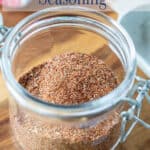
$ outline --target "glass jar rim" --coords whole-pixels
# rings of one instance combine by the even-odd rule
[[[131,39],[124,29],[112,19],[103,13],[94,11],[93,9],[76,6],[57,6],[59,7],[55,7],[42,10],[35,13],[27,17],[20,22],[13,28],[5,42],[3,49],[1,67],[2,65],[2,71],[6,80],[6,83],[13,96],[17,97],[16,100],[17,102],[26,108],[30,109],[30,110],[40,114],[48,117],[61,118],[69,119],[70,118],[77,118],[94,116],[108,111],[117,105],[121,100],[121,98],[127,94],[132,86],[135,77],[136,69],[136,58],[134,45]],[[10,59],[8,56],[10,44],[12,40],[12,39],[18,32],[21,27],[27,23],[32,21],[35,18],[48,12],[61,11],[74,11],[85,11],[93,13],[98,16],[100,16],[111,23],[112,24],[121,32],[127,42],[129,46],[130,52],[130,63],[131,67],[127,69],[126,74],[124,79],[117,88],[108,94],[103,97],[100,98],[83,104],[67,106],[58,105],[45,102],[36,97],[33,96],[24,89],[15,79],[12,72],[10,63]]]

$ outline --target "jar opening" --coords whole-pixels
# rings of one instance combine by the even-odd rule
[[[93,11],[92,9],[72,6],[64,6],[62,7],[56,7],[37,12],[21,21],[12,31],[9,36],[4,47],[4,51],[2,55],[2,69],[4,73],[4,76],[7,82],[7,85],[11,93],[16,99],[17,102],[27,108],[35,112],[49,117],[68,118],[77,118],[82,117],[91,116],[105,112],[111,109],[119,103],[120,103],[122,97],[123,97],[128,93],[132,86],[134,79],[136,70],[136,66],[135,51],[134,46],[130,38],[124,30],[118,25],[113,20],[102,13]],[[75,33],[81,29],[92,32],[106,39],[105,43],[106,42],[121,62],[123,66],[125,72],[125,76],[123,80],[117,88],[113,91],[107,95],[96,100],[82,104],[78,105],[65,106],[48,103],[44,102],[28,93],[15,79],[13,70],[12,66],[15,56],[16,58],[16,51],[21,47],[23,43],[31,37],[36,37],[39,32],[42,32],[44,35],[46,31],[51,30],[51,31],[60,29],[60,27],[67,28],[68,32],[70,28],[75,29]],[[18,53],[17,55],[19,56],[22,54]],[[52,38],[54,36],[48,35]],[[40,34],[41,38],[43,38]]]

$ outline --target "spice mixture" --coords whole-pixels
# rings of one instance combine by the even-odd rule
[[[89,55],[80,53],[66,53],[57,56],[50,60],[34,68],[30,71],[19,78],[19,83],[31,93],[35,96],[40,98],[44,101],[57,104],[67,105],[71,105],[83,103],[87,102],[99,97],[103,96],[107,94],[115,88],[119,84],[116,77],[110,68],[107,67],[105,63],[101,60],[94,56]],[[21,147],[25,150],[105,150],[110,149],[116,140],[119,134],[119,129],[120,121],[119,114],[116,109],[112,111],[106,116],[102,118],[97,118],[96,124],[83,128],[84,127],[66,126],[59,124],[53,124],[49,122],[43,121],[22,109],[22,111],[18,106],[17,111],[11,110],[11,121],[13,128],[15,136]]]
[[[19,79],[19,83],[24,87],[31,93],[36,96],[48,102],[65,105],[70,104],[76,104],[83,103],[96,98],[103,96],[107,94],[114,89],[117,85],[117,80],[113,73],[104,63],[104,62],[96,57],[84,54],[78,53],[67,53],[58,56],[34,68],[29,72]]]

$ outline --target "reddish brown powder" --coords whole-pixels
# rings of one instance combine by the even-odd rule
[[[117,79],[112,70],[108,68],[104,62],[96,57],[85,54],[77,53],[67,53],[65,54],[59,55],[52,59],[34,68],[19,79],[19,83],[24,87],[32,94],[40,98],[45,101],[57,104],[61,104],[65,105],[74,104],[84,103],[107,94],[115,88],[118,84]],[[10,110],[10,118],[12,127],[15,137],[23,150],[109,150],[112,146],[118,137],[120,129],[119,130],[120,122],[118,108],[102,116],[89,120],[85,118],[85,122],[74,122],[74,125],[66,124],[61,124],[60,122],[56,122],[51,119],[46,121],[43,119],[34,116],[26,110],[20,108],[16,105],[11,104],[13,105]]]
[[[23,76],[19,80],[20,84],[26,88],[29,92],[38,97],[48,102],[65,105],[72,104],[77,104],[86,102],[105,95],[114,89],[117,85],[117,80],[113,73],[104,63],[104,62],[96,57],[90,55],[78,53],[68,53],[59,55],[52,59],[34,68],[29,72]]]

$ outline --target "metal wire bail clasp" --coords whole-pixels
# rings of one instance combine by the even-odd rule
[[[2,48],[7,37],[11,30],[11,28],[9,28],[3,25],[3,18],[1,13],[0,16],[0,55],[1,57]]]
[[[128,97],[126,97],[121,101],[126,102],[128,102],[131,106],[127,111],[123,111],[121,114],[122,121],[121,124],[121,134],[119,138],[115,144],[112,148],[111,150],[113,150],[117,147],[119,143],[121,143],[125,142],[127,138],[131,132],[134,128],[137,123],[141,124],[142,125],[146,128],[150,129],[150,124],[147,123],[141,119],[140,120],[140,116],[142,105],[143,100],[146,99],[150,104],[150,94],[149,96],[150,88],[150,80],[141,79],[143,78],[137,76],[136,79],[137,83],[134,86],[131,92]],[[126,129],[127,124],[129,121],[133,121],[128,129]],[[137,95],[136,98],[134,98],[132,97],[136,95]]]
[[[2,25],[0,25],[0,46],[3,46],[4,42],[10,31],[10,28],[6,27]]]

